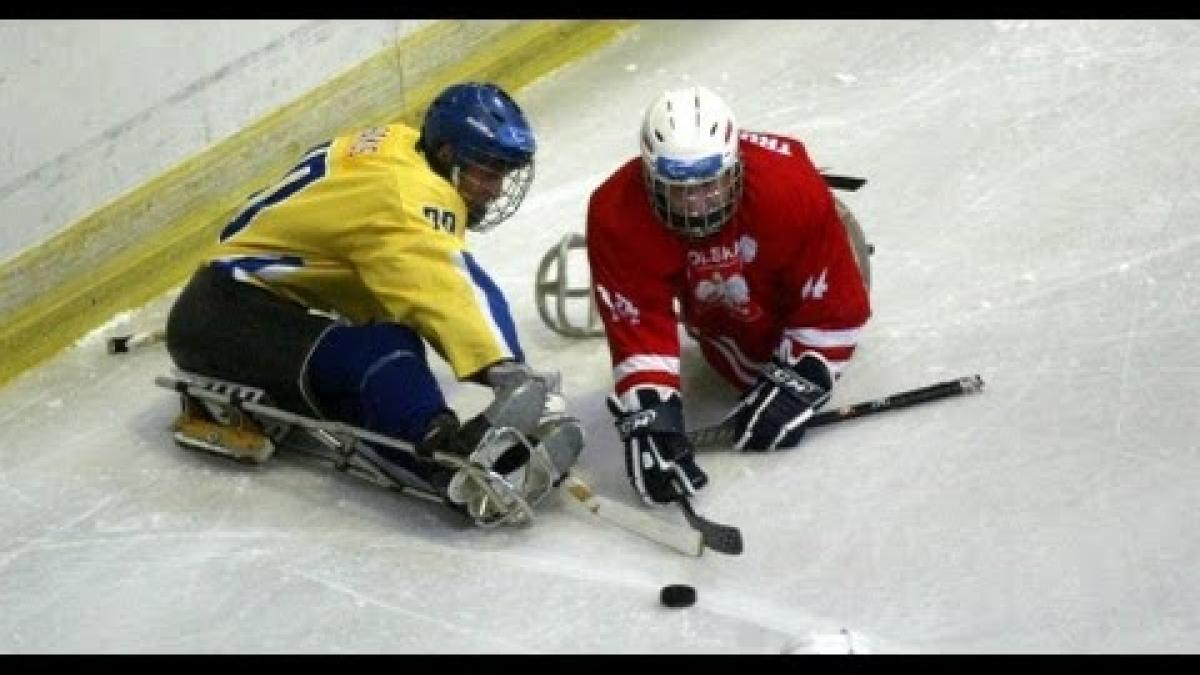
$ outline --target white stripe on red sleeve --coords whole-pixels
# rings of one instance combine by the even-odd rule
[[[794,364],[805,352],[815,352],[825,359],[835,377],[839,376],[852,357],[862,332],[862,327],[857,328],[832,330],[808,328],[797,328],[787,329],[777,351],[778,356]]]
[[[614,367],[613,372],[616,393],[623,398],[632,388],[644,385],[655,385],[678,391],[680,384],[680,359],[676,356],[670,356],[647,354],[638,354],[625,359]]]

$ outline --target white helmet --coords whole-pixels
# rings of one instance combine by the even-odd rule
[[[655,211],[669,228],[689,238],[705,237],[717,232],[730,219],[741,195],[743,174],[738,148],[739,133],[733,113],[722,99],[704,86],[663,92],[645,111],[641,135],[641,147],[646,183]]]

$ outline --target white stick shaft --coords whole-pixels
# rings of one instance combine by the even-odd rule
[[[139,347],[145,345],[152,344],[165,339],[165,329],[155,329],[157,330],[148,331],[141,333],[135,333],[130,339],[128,343],[130,347]]]
[[[595,494],[587,484],[572,476],[567,476],[560,488],[568,502],[588,512],[621,528],[687,555],[700,556],[703,550],[703,536],[692,528],[671,523],[647,512]]]

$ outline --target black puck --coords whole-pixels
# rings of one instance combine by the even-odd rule
[[[663,587],[660,593],[660,600],[663,605],[673,608],[688,607],[693,605],[696,600],[696,591],[694,587],[688,585],[678,584],[672,584]]]
[[[108,352],[111,354],[128,352],[128,342],[131,336],[124,336],[111,338],[108,343]]]

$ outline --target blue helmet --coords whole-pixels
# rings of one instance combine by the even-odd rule
[[[433,169],[456,186],[468,207],[468,227],[479,232],[490,229],[515,213],[533,180],[533,157],[536,146],[533,132],[520,108],[508,94],[491,83],[465,83],[450,86],[441,92],[428,106],[421,129],[421,147]]]

